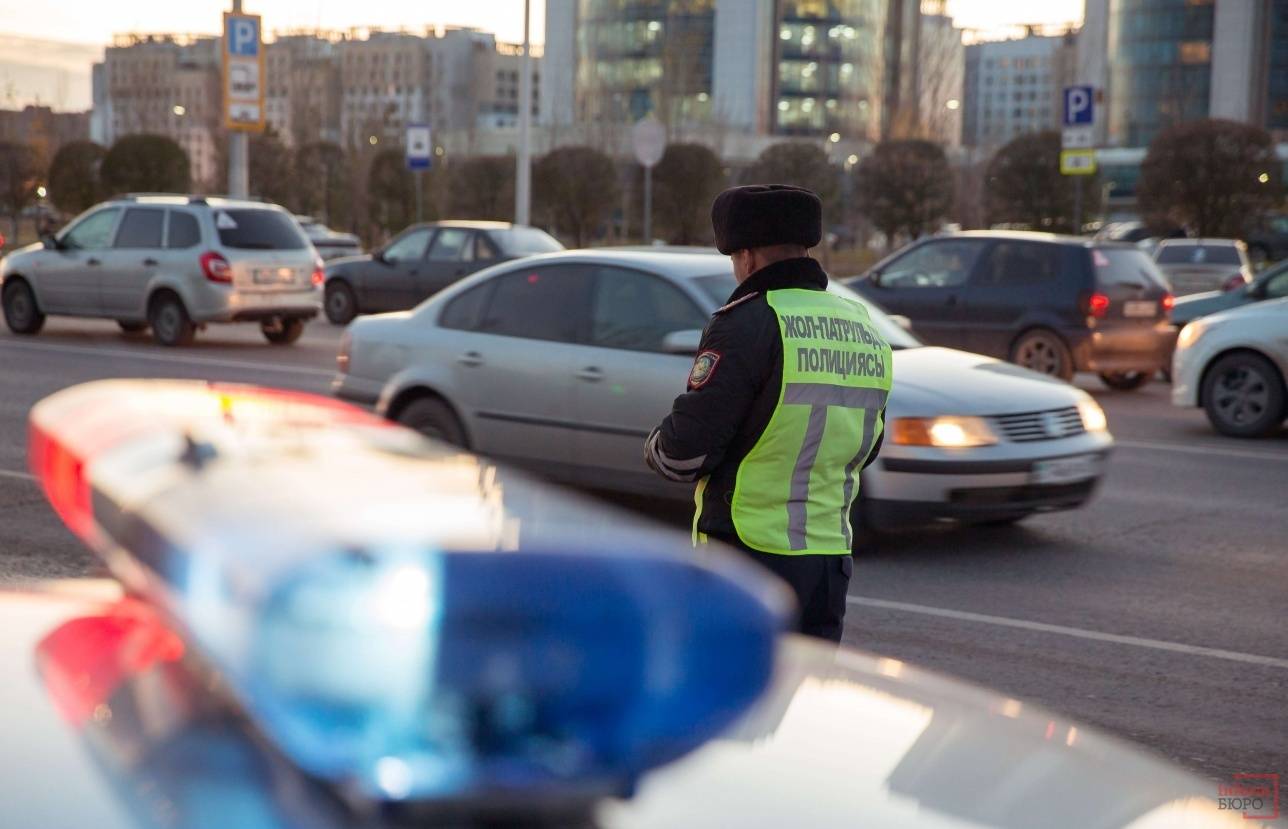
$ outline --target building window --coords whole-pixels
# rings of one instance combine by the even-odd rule
[[[1179,51],[1181,64],[1207,64],[1211,62],[1211,43],[1207,41],[1188,41],[1179,44]]]

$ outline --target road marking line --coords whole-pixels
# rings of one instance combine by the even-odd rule
[[[1185,445],[1159,441],[1137,440],[1115,440],[1116,447],[1130,449],[1163,450],[1203,455],[1225,456],[1257,460],[1266,460],[1282,462],[1288,462],[1288,454],[1268,453],[1260,453],[1249,450]]]
[[[1031,621],[858,596],[849,596],[846,603],[858,606],[905,612],[1055,634],[1096,641],[1128,645],[1191,655],[1205,656],[1256,665],[1288,669],[1288,659],[1279,658],[1132,636],[1122,635]]]
[[[130,359],[149,360],[158,362],[212,366],[294,374],[303,374],[332,377],[336,372],[317,368],[289,366],[284,364],[266,363],[218,358],[188,357],[154,354],[140,351],[120,349],[107,349],[48,344],[21,343],[10,340],[0,340],[0,345],[39,351]]]
[[[23,472],[0,469],[0,477],[10,478],[23,480],[36,481],[36,476]]]

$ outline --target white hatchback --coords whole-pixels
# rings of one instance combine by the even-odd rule
[[[628,251],[569,251],[498,265],[451,286],[411,311],[361,318],[350,325],[343,338],[334,390],[341,397],[376,404],[381,414],[427,433],[584,487],[691,499],[692,487],[665,482],[644,467],[641,444],[684,388],[703,325],[736,287],[728,259],[709,255]],[[886,437],[878,459],[861,477],[862,517],[879,528],[947,519],[971,523],[1010,523],[1037,512],[1079,507],[1094,494],[1112,446],[1103,411],[1088,394],[1065,383],[999,360],[949,349],[926,347],[869,302],[874,323],[894,348],[894,387],[888,404]],[[857,295],[833,281],[830,289],[864,303]]]
[[[1251,304],[1194,320],[1181,330],[1173,360],[1173,403],[1183,407],[1203,407],[1213,427],[1223,434],[1238,437],[1259,437],[1277,432],[1288,415],[1288,395],[1284,384],[1288,374],[1288,298]]]

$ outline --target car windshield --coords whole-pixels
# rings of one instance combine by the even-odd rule
[[[542,230],[528,227],[513,227],[502,231],[495,232],[491,235],[505,254],[512,256],[528,255],[561,251],[565,249],[559,241]]]
[[[1170,245],[1164,244],[1158,249],[1156,261],[1160,264],[1199,264],[1240,266],[1242,263],[1238,248],[1230,244],[1190,244]]]
[[[918,347],[922,345],[913,335],[897,323],[878,305],[835,280],[829,280],[828,290],[835,294],[863,304],[867,307],[873,323],[894,350]],[[732,273],[695,277],[694,283],[710,299],[717,305],[725,304],[736,287],[737,283]]]
[[[248,208],[244,209],[215,209],[214,220],[222,246],[237,249],[280,250],[295,250],[306,249],[310,244],[309,240],[290,216],[276,210]]]

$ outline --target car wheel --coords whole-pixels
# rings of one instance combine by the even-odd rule
[[[1207,370],[1202,387],[1202,397],[1206,413],[1213,427],[1222,434],[1238,437],[1257,437],[1267,435],[1277,430],[1285,415],[1285,394],[1283,381],[1273,364],[1258,354],[1244,352],[1227,355],[1218,360]]]
[[[276,317],[261,321],[261,331],[268,342],[274,345],[290,345],[297,341],[304,331],[305,321],[299,318],[285,318]]]
[[[39,308],[30,286],[24,280],[14,280],[4,285],[2,299],[3,309],[6,325],[13,333],[29,335],[38,333],[42,328],[46,318]]]
[[[190,345],[194,341],[196,327],[190,318],[180,298],[174,294],[164,293],[154,299],[149,309],[149,324],[152,329],[154,341],[159,344],[169,347]]]
[[[1116,372],[1100,373],[1099,377],[1106,385],[1112,389],[1123,391],[1131,391],[1139,389],[1147,385],[1151,378],[1151,372],[1136,371],[1134,372]]]
[[[119,327],[124,333],[131,334],[138,334],[147,330],[148,326],[147,322],[134,322],[118,320],[117,323]]]
[[[1059,378],[1068,381],[1073,377],[1073,362],[1071,353],[1061,338],[1051,330],[1037,329],[1028,332],[1018,339],[1012,348],[1010,360],[1014,363],[1042,374]]]
[[[440,399],[433,397],[422,397],[410,402],[399,411],[394,419],[399,423],[413,429],[430,438],[468,449],[463,427],[450,406]]]
[[[324,306],[327,319],[335,325],[344,325],[350,322],[357,314],[357,304],[355,295],[351,287],[342,281],[334,281],[327,284],[324,296]]]

